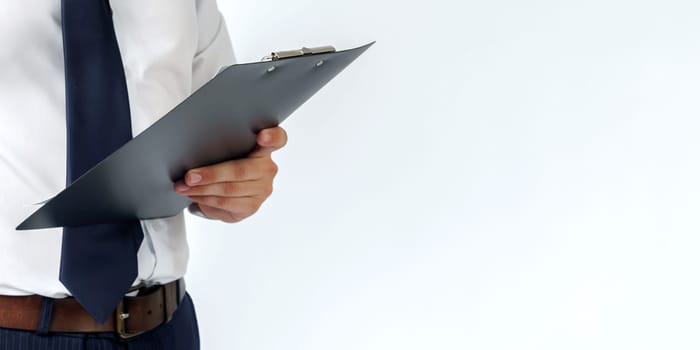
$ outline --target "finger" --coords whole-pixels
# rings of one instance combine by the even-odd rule
[[[234,217],[231,213],[224,210],[208,206],[201,204],[194,203],[189,206],[189,211],[196,215],[205,217],[209,219],[220,220],[229,223],[238,222],[245,218],[240,218]]]
[[[206,185],[215,183],[247,181],[260,179],[266,177],[274,177],[278,171],[277,166],[270,158],[244,158],[246,159],[233,160],[205,167],[193,169],[187,172],[184,179],[185,184],[190,187]]]
[[[287,135],[285,130],[281,127],[276,127],[272,128],[264,129],[258,133],[257,138],[257,142],[259,146],[266,147],[275,147],[279,148],[284,146],[287,141]]]
[[[181,181],[175,184],[175,191],[181,194],[189,196],[211,196],[234,197],[244,197],[255,196],[268,197],[272,192],[272,181],[258,180],[254,180],[250,181],[217,183],[206,185],[190,187]]]
[[[287,142],[287,133],[283,128],[279,127],[274,127],[276,128],[264,129],[257,134],[257,140],[258,146],[255,151],[251,153],[250,157],[258,157],[266,155],[271,153],[285,146]]]
[[[189,196],[190,200],[197,204],[215,208],[227,211],[234,217],[239,218],[244,218],[256,213],[265,198],[258,197],[244,197],[236,198],[213,196]]]

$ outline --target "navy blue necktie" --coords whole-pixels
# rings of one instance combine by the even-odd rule
[[[132,138],[130,114],[126,82],[108,0],[62,0],[62,20],[66,90],[67,154],[67,182],[71,183],[89,169]],[[64,228],[60,272],[60,280],[76,299],[97,321],[104,323],[136,279],[138,271],[136,253],[143,239],[143,234],[139,221],[122,223]]]

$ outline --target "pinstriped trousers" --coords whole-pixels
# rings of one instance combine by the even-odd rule
[[[189,294],[187,294],[173,316],[171,321],[148,332],[127,340],[123,340],[113,333],[51,333],[47,335],[40,335],[35,332],[5,329],[0,328],[0,350],[199,350],[199,335],[195,311]]]

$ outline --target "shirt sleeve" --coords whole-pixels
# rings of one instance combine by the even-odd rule
[[[197,51],[193,59],[192,72],[192,91],[197,90],[217,74],[221,68],[235,63],[235,57],[225,20],[218,8],[216,0],[196,0],[196,4],[198,27],[198,38]]]

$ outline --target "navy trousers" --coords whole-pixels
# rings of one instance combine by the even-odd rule
[[[35,332],[5,329],[0,328],[0,350],[147,350],[200,350],[198,327],[194,307],[189,294],[184,297],[182,302],[174,314],[171,321],[148,332],[127,340],[123,340],[113,333],[51,333],[47,335],[40,335]]]

